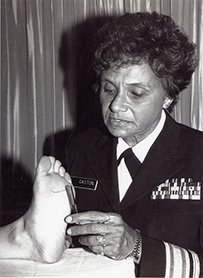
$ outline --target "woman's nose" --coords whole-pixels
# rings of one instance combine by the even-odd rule
[[[110,104],[110,110],[115,113],[115,112],[119,112],[120,111],[125,112],[127,109],[126,101],[125,97],[122,93],[118,93],[114,98]]]

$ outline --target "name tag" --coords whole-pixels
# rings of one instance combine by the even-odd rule
[[[72,182],[75,188],[77,188],[89,190],[96,190],[98,184],[98,180],[94,179],[81,177],[71,176]]]

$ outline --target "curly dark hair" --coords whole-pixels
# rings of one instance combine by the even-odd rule
[[[97,33],[95,37],[93,50],[94,54],[93,61],[93,69],[99,74],[104,70],[106,70],[113,66],[119,67],[127,64],[131,65],[146,62],[155,74],[161,81],[167,93],[174,100],[168,110],[171,112],[173,107],[177,101],[179,93],[186,88],[190,82],[192,74],[194,71],[197,64],[197,61],[195,53],[195,44],[190,42],[187,36],[181,28],[177,26],[170,16],[159,14],[155,12],[151,13],[145,12],[140,12],[136,13],[127,13],[104,25]]]

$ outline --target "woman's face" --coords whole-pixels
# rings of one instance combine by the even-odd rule
[[[105,125],[113,136],[122,138],[131,146],[136,144],[148,136],[156,127],[160,119],[164,103],[169,99],[161,83],[147,64],[143,63],[144,64],[127,66],[116,69],[110,69],[102,71],[100,80],[101,84],[100,93],[100,99],[102,107],[102,113]]]

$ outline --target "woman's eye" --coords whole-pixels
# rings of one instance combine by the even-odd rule
[[[104,92],[107,93],[111,95],[116,93],[116,90],[114,89],[108,88],[104,88]]]
[[[129,93],[133,96],[139,96],[139,93],[138,93],[134,91],[130,91]]]
[[[131,91],[130,90],[129,95],[133,97],[138,97],[136,98],[141,97],[143,96],[143,92]]]

